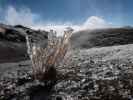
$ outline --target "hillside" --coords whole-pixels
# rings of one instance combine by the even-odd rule
[[[46,31],[36,30],[22,26],[23,25],[9,26],[11,25],[0,24],[0,63],[9,62],[14,62],[28,59],[27,50],[26,43],[26,39],[25,37],[27,32],[30,32],[31,33],[31,37],[34,37],[34,35],[39,34],[41,35],[39,36],[45,36],[43,37],[47,39],[47,33]]]
[[[12,100],[16,99],[21,100],[25,100],[26,97],[29,100],[82,100],[132,100],[133,98],[133,48],[133,44],[127,44],[129,45],[124,45],[108,47],[97,48],[77,50],[72,51],[72,54],[68,62],[67,62],[62,66],[58,66],[57,70],[62,73],[65,77],[56,81],[46,83],[41,83],[34,81],[30,75],[31,71],[31,64],[29,61],[25,62],[1,64],[0,65],[1,70],[0,75],[1,73],[0,80],[0,88],[2,88],[0,91],[0,95],[1,99],[8,99]],[[3,91],[5,91],[8,90],[8,93]]]
[[[35,40],[34,43],[40,41],[42,38],[47,40],[47,32],[43,31],[38,31],[30,29],[20,25],[15,26],[1,25],[0,30],[0,100],[25,100],[25,98],[28,100],[117,100],[132,100],[133,98],[133,55],[133,39],[132,35],[133,29],[131,28],[104,29],[89,31],[81,31],[76,33],[72,35],[71,42],[72,47],[75,48],[70,50],[68,54],[70,54],[68,59],[61,65],[56,67],[56,71],[58,72],[57,76],[58,76],[57,80],[48,81],[40,82],[33,79],[32,66],[30,61],[27,56],[26,50],[27,50],[26,46],[25,35],[27,32],[30,33],[31,39]]]
[[[77,32],[74,34],[72,36],[71,40],[73,48],[87,48],[98,47],[111,46],[116,45],[131,44],[133,43],[133,28],[129,28],[123,27],[125,28],[115,28],[105,29],[89,30],[85,30]]]
[[[71,38],[71,44],[72,48],[81,48],[79,49],[88,48],[101,47],[117,45],[132,44],[133,42],[133,28],[131,27],[124,27],[122,28],[114,28],[106,29],[88,30],[84,30],[73,33],[72,37]],[[35,34],[44,34],[47,40],[47,36],[48,32],[39,30],[35,30],[21,25],[12,26],[10,25],[0,24],[0,53],[1,57],[0,58],[0,62],[4,62],[11,61],[9,62],[15,61],[19,61],[23,59],[27,59],[26,49],[27,51],[26,44],[25,35],[27,31],[29,31],[31,32],[33,37],[37,35]],[[7,58],[7,57],[9,57],[8,61]],[[39,35],[41,36],[43,35]],[[33,35],[34,33],[34,36]]]

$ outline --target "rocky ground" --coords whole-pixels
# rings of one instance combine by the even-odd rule
[[[60,73],[57,79],[52,81],[45,81],[41,82],[34,80],[33,79],[31,69],[31,65],[30,61],[24,61],[16,63],[8,63],[0,64],[0,100],[133,100],[133,56],[131,55],[133,51],[133,48],[132,50],[133,45],[124,45],[122,46],[107,47],[101,48],[95,48],[87,50],[79,50],[73,51],[71,56],[69,60],[63,65],[62,66],[58,66],[57,71]],[[61,77],[59,79],[59,76],[63,76]]]

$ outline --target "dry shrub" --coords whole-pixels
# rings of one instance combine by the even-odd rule
[[[43,45],[38,45],[39,43],[40,42],[36,43],[32,43],[30,40],[29,35],[26,36],[28,51],[28,53],[32,62],[32,68],[33,74],[35,79],[42,80],[48,80],[55,79],[56,75],[56,67],[60,65],[65,57],[66,54],[68,50],[69,46],[69,40],[71,36],[72,32],[73,31],[65,31],[63,37],[57,37],[55,34],[55,36],[51,33],[48,34],[51,35],[51,34],[53,35],[48,38],[47,46],[45,47],[41,46]],[[47,42],[45,41],[44,41],[42,42]]]

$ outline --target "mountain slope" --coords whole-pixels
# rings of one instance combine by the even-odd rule
[[[116,45],[131,44],[133,43],[133,28],[112,28],[108,29],[104,29],[90,30],[85,30],[77,32],[73,34],[71,40],[73,47],[74,48],[87,48],[98,47],[111,46]]]
[[[7,62],[13,62],[17,61],[24,60],[28,59],[27,50],[26,43],[26,39],[25,37],[27,32],[30,32],[31,37],[35,37],[35,36],[32,35],[36,35],[37,38],[37,34],[39,34],[41,36],[42,36],[47,39],[47,32],[45,31],[35,30],[25,27],[21,25],[12,26],[3,24],[0,24],[0,63]]]

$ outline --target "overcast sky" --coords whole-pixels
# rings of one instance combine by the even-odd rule
[[[48,27],[50,26],[48,25],[52,25],[55,27],[59,27],[63,25],[65,26],[69,25],[70,26],[74,26],[75,28],[83,26],[94,28],[92,27],[107,27],[111,25],[112,26],[122,26],[133,25],[133,19],[132,21],[133,15],[133,8],[132,3],[133,5],[133,0],[0,0],[0,21],[9,24],[21,24],[29,26],[33,26],[42,28],[43,26]]]

